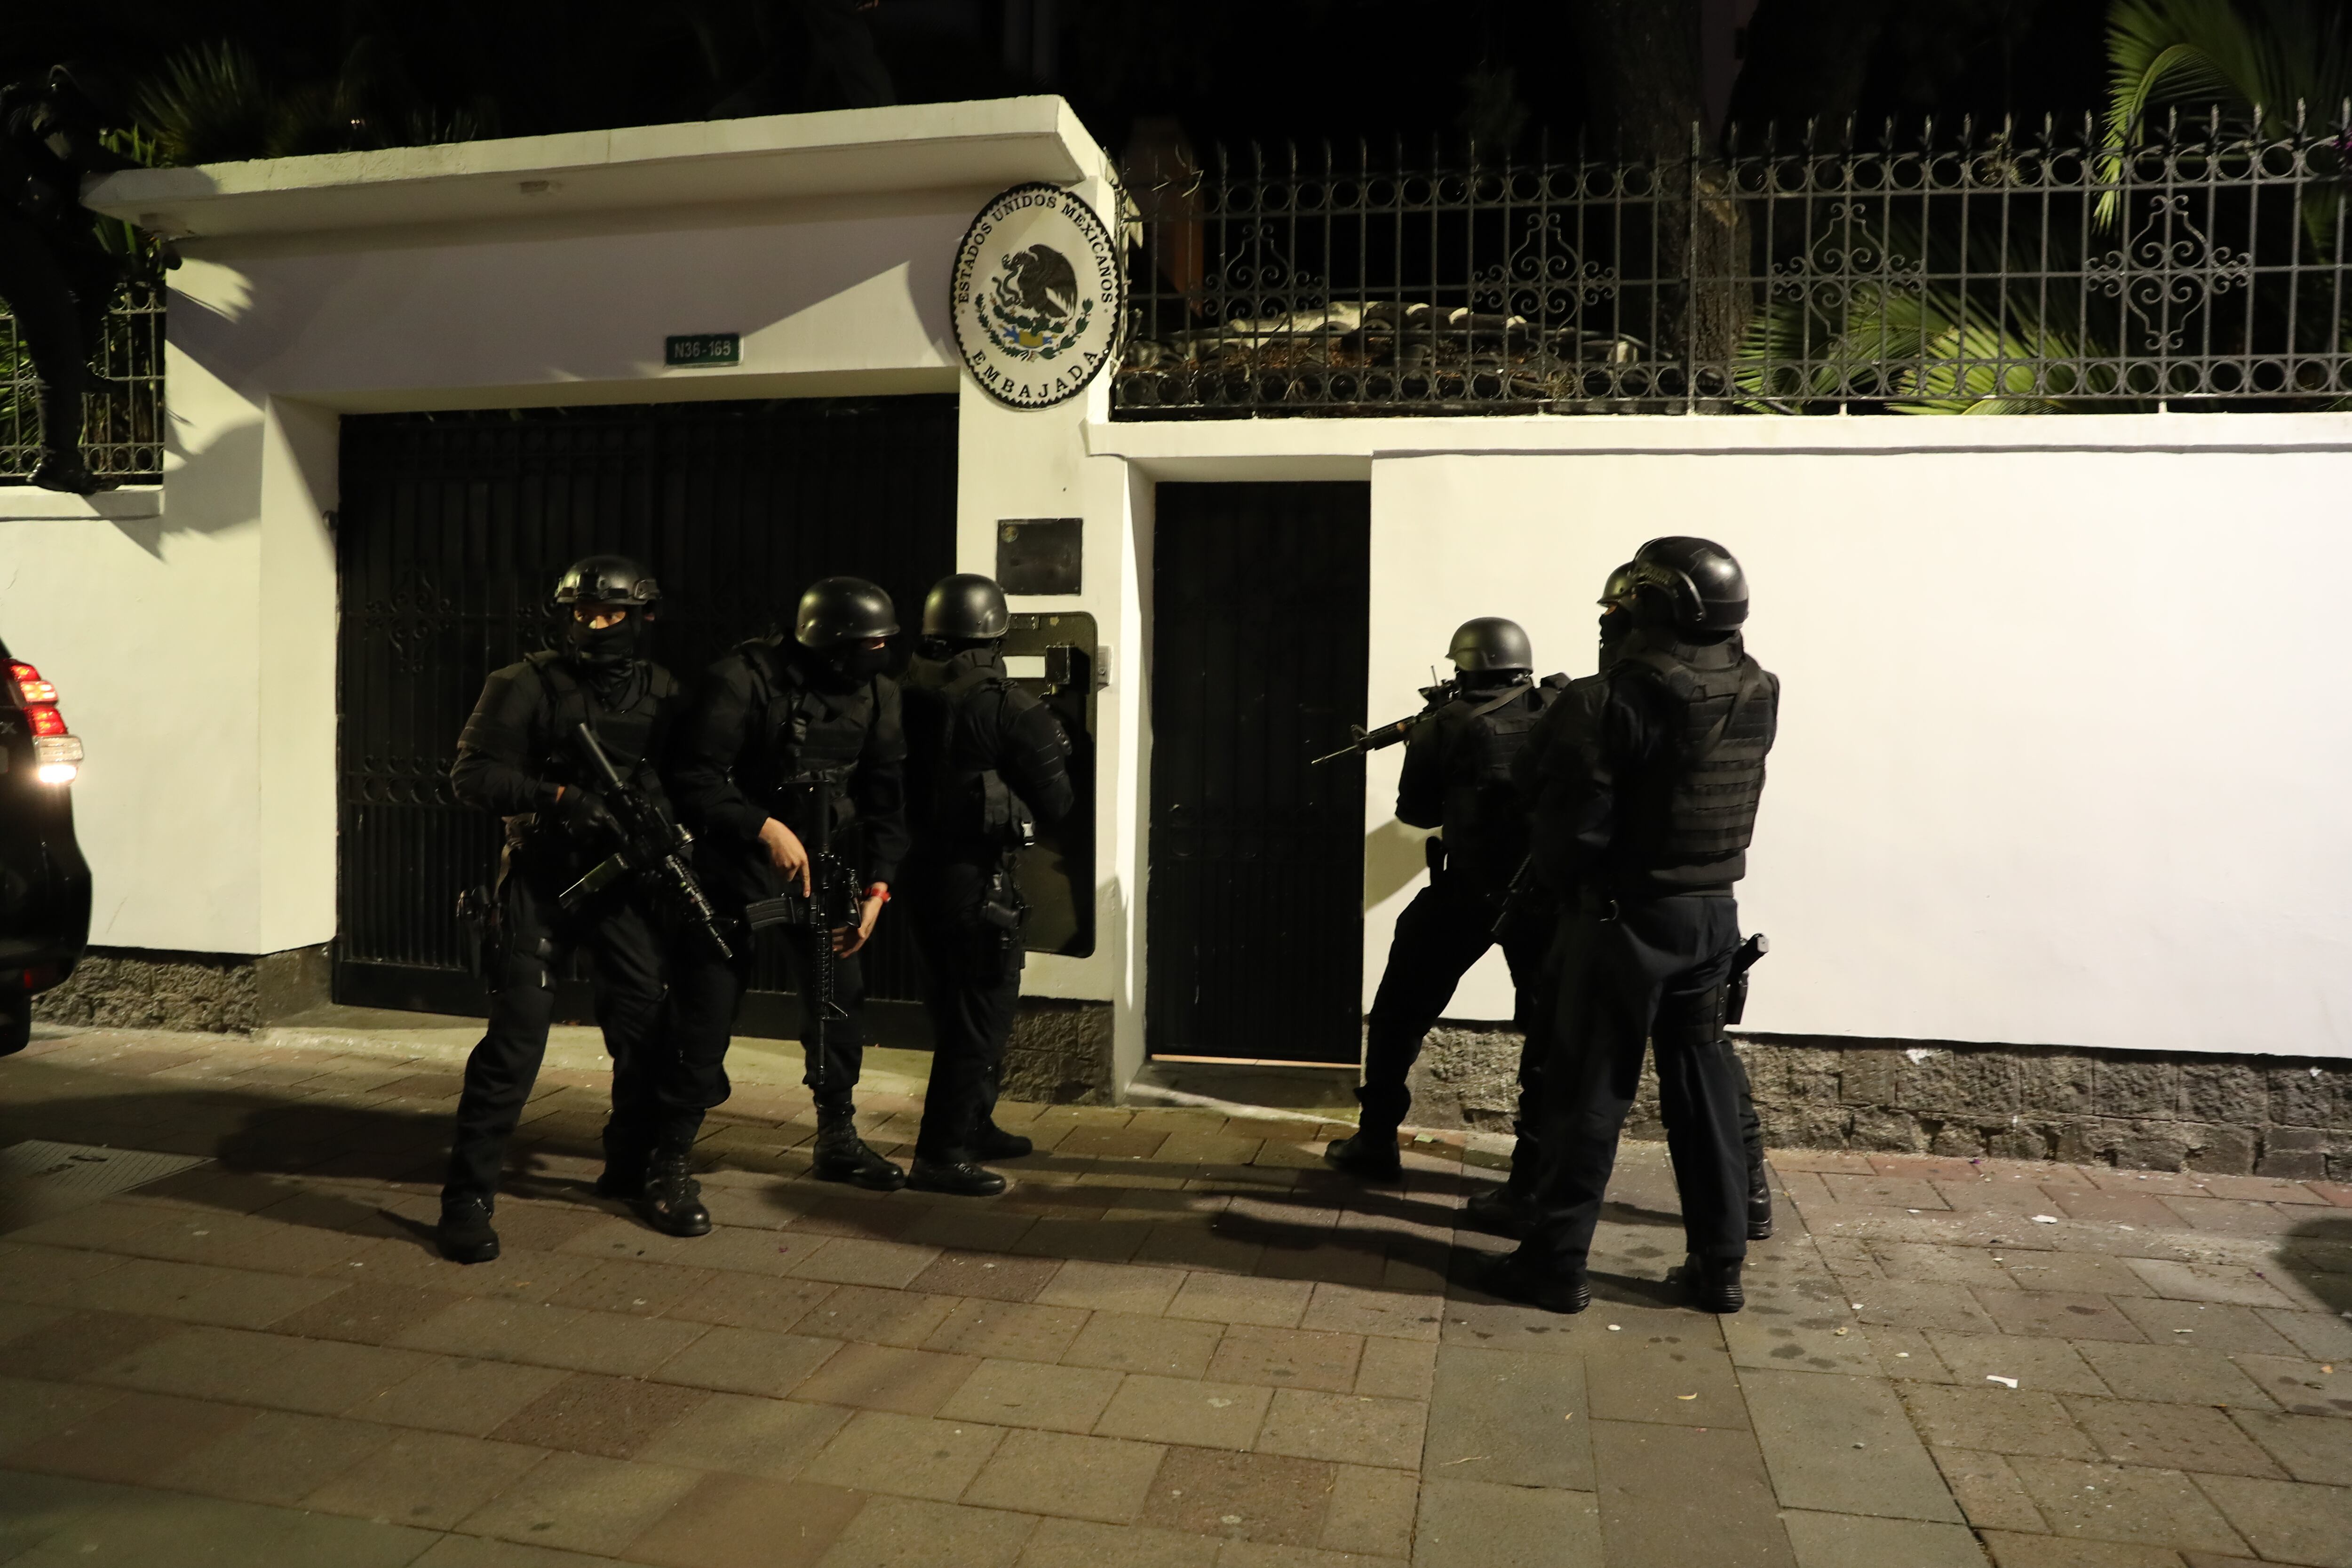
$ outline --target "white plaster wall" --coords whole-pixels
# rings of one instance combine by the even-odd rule
[[[2343,805],[2352,737],[2336,654],[2341,497],[2352,492],[2352,451],[2206,447],[2179,450],[1594,451],[1556,456],[1399,456],[1373,461],[1371,711],[1403,712],[1462,618],[1499,613],[1528,626],[1542,669],[1591,670],[1595,595],[1607,572],[1654,534],[1697,531],[1734,549],[1754,584],[1750,649],[1786,683],[1781,728],[1742,902],[1745,925],[1772,936],[1747,1022],[1765,1032],[2323,1056],[2352,1056],[2352,814]],[[1368,860],[1367,998],[1410,882],[1386,885]],[[1498,954],[1458,993],[1451,1016],[1500,1019],[1510,1008]],[[1393,837],[1393,756],[1370,769],[1367,835]],[[2294,427],[2242,416],[2233,429],[2250,444]]]
[[[151,493],[102,497],[97,505],[16,491],[0,520],[0,636],[60,686],[64,714],[89,753],[74,788],[78,835],[94,874],[91,941],[101,945],[256,953],[327,940],[334,924],[334,561],[321,512],[332,505],[333,416],[298,405],[257,405],[174,352],[171,361],[173,464],[166,505]]]

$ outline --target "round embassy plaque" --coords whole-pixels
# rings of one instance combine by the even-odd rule
[[[1042,409],[1079,394],[1112,356],[1125,307],[1125,279],[1120,254],[1102,219],[1072,192],[1053,184],[1034,182],[1010,188],[991,200],[972,221],[960,247],[952,279],[951,306],[959,350],[971,374],[995,399],[1015,407]]]

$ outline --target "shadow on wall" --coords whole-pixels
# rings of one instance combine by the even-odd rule
[[[122,536],[158,562],[163,560],[163,542],[165,534],[209,534],[254,522],[259,516],[264,431],[258,414],[220,432],[200,450],[187,446],[184,420],[174,414],[166,446],[167,460],[178,458],[177,466],[167,466],[168,506],[161,517],[109,519]]]
[[[1425,844],[1431,834],[1391,818],[1364,836],[1364,909],[1367,912],[1399,893],[1427,868]]]

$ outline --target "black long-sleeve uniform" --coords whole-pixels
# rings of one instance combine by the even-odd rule
[[[993,1110],[1003,1054],[1017,1005],[1024,958],[1020,931],[1023,911],[1014,865],[1021,816],[1048,826],[1069,815],[1076,797],[1066,766],[1069,740],[1051,710],[1008,678],[993,646],[963,650],[945,660],[919,660],[907,685],[909,805],[917,834],[901,884],[911,904],[929,973],[928,1007],[934,1032],[933,1060],[917,1150],[927,1160],[947,1163],[970,1159],[973,1136]]]
[[[665,1105],[683,1093],[673,1067],[665,1067],[658,1037],[663,992],[662,944],[646,892],[630,879],[608,886],[567,911],[560,895],[613,846],[575,840],[553,821],[560,793],[588,788],[589,770],[572,750],[573,726],[587,721],[617,767],[659,800],[659,782],[650,761],[666,741],[678,688],[666,670],[650,661],[633,661],[616,671],[596,672],[557,654],[542,653],[492,673],[460,737],[450,783],[458,802],[505,818],[506,837],[496,895],[488,1029],[467,1063],[446,1190],[451,1196],[492,1197],[504,1152],[543,1058],[554,1003],[554,975],[573,950],[585,950],[593,964],[594,1012],[614,1062],[612,1113],[604,1135],[609,1164],[638,1169],[664,1132]]]
[[[1678,689],[1639,658],[1620,660],[1598,679],[1577,682],[1548,715],[1517,763],[1517,777],[1534,802],[1531,840],[1536,870],[1567,906],[1557,942],[1553,1047],[1545,1066],[1543,1156],[1533,1198],[1538,1219],[1521,1250],[1535,1274],[1562,1277],[1582,1268],[1647,1045],[1654,1045],[1664,1112],[1690,1252],[1717,1258],[1744,1258],[1747,1190],[1741,1068],[1721,1028],[1724,989],[1739,939],[1732,884],[1744,875],[1746,841],[1776,720],[1778,684],[1746,658],[1738,637],[1694,647],[1645,633],[1633,652],[1697,670],[1697,690]],[[1694,854],[1692,842],[1727,850]]]
[[[894,883],[909,846],[903,779],[906,751],[898,688],[888,677],[844,680],[789,639],[767,638],[744,645],[710,666],[687,700],[668,753],[670,781],[683,820],[698,837],[697,865],[707,891],[721,918],[740,918],[746,904],[781,894],[786,886],[757,837],[766,820],[780,820],[814,851],[821,809],[830,811],[834,847],[864,886]],[[699,952],[675,954],[669,1032],[673,1047],[709,1106],[723,1102],[729,1091],[722,1063],[750,970],[751,942],[746,940],[730,963]],[[807,1080],[824,1103],[845,1104],[861,1071],[864,1038],[862,969],[855,954],[835,961],[835,1000],[847,1015],[826,1026],[824,1060],[811,1058]],[[812,954],[796,942],[789,948],[806,998]],[[822,773],[828,784],[794,783]]]
[[[1556,676],[1541,683],[1523,682],[1507,692],[1501,686],[1471,687],[1434,706],[1409,733],[1400,779],[1396,816],[1410,826],[1443,829],[1431,849],[1431,879],[1401,913],[1367,1025],[1364,1081],[1358,1092],[1363,1127],[1391,1135],[1411,1107],[1407,1079],[1426,1037],[1465,975],[1497,940],[1494,934],[1504,897],[1527,850],[1527,826],[1508,771],[1540,715],[1567,683]],[[1543,958],[1550,935],[1542,919],[1516,921],[1502,940],[1515,990],[1515,1020],[1526,1041],[1520,1062],[1521,1144],[1514,1164],[1532,1171]]]

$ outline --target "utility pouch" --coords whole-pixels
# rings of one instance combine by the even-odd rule
[[[1424,839],[1424,856],[1426,865],[1433,879],[1446,869],[1447,853],[1444,837],[1433,835]]]

